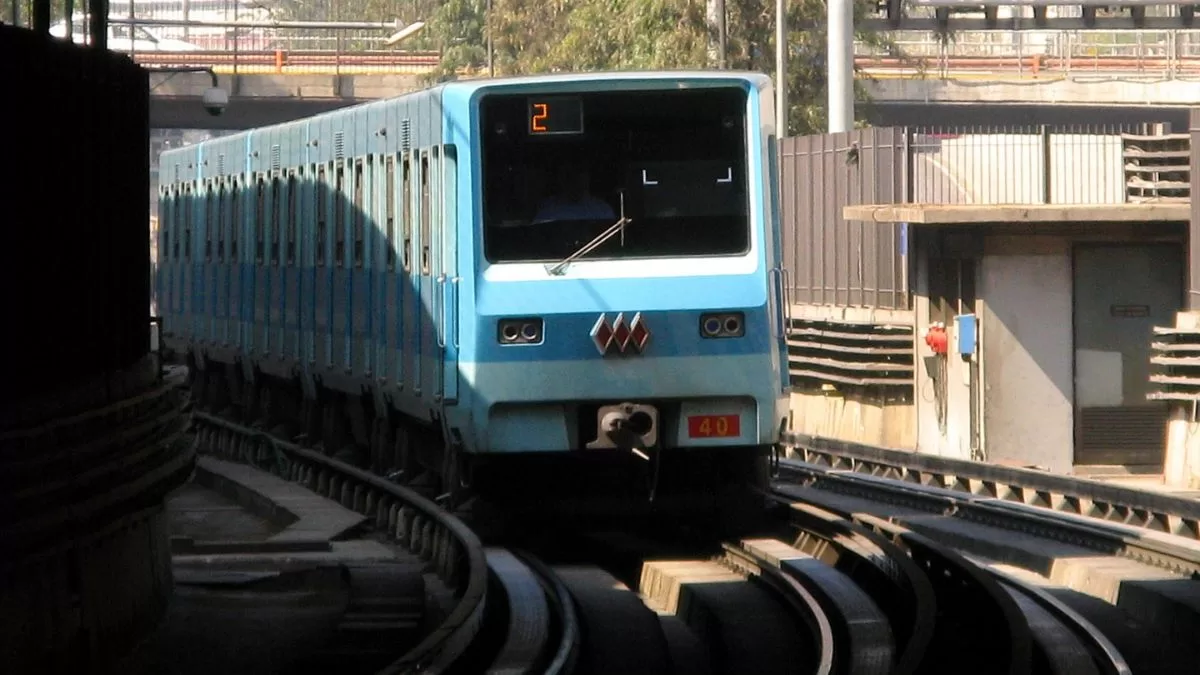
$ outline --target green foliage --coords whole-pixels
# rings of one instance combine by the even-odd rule
[[[429,79],[435,81],[488,75],[487,34],[491,30],[493,66],[497,76],[551,72],[707,68],[715,68],[716,27],[708,24],[705,0],[492,0],[490,17],[486,0],[276,0],[280,18],[338,20],[426,20],[427,28],[405,42],[403,48],[440,50],[440,67]],[[788,0],[789,54],[788,76],[790,132],[794,134],[815,133],[825,129],[826,85],[825,0]],[[727,65],[730,69],[775,72],[775,4],[766,0],[726,0]],[[858,39],[880,46],[888,42],[883,36],[860,33]],[[875,1],[856,0],[856,13],[861,17]],[[867,98],[860,84],[856,84],[858,99]]]

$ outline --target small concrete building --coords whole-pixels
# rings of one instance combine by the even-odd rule
[[[1166,402],[1150,399],[1150,346],[1155,326],[1173,325],[1186,300],[1190,205],[1188,136],[1152,130],[1057,130],[1044,128],[1017,133],[962,134],[903,129],[872,129],[784,141],[782,152],[784,211],[794,229],[786,240],[793,279],[793,430],[802,434],[912,450],[955,458],[1044,467],[1061,473],[1162,472],[1168,408]],[[814,349],[813,333],[824,335],[822,349]],[[808,175],[817,186],[798,188]],[[871,336],[838,341],[834,336]]]

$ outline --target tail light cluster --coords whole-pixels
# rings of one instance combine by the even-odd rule
[[[540,344],[543,340],[543,319],[530,317],[526,318],[504,319],[499,321],[497,337],[499,343],[506,345],[519,345]]]
[[[745,332],[744,314],[740,312],[728,312],[726,313],[714,313],[702,314],[700,318],[700,332],[703,338],[734,338],[744,336]]]

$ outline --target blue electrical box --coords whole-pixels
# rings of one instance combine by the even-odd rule
[[[977,333],[976,315],[972,314],[965,314],[955,316],[958,349],[960,354],[966,356],[974,354],[976,349]]]

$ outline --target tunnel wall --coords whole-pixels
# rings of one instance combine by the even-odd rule
[[[4,202],[0,212],[0,284],[5,338],[0,353],[0,673],[104,672],[154,629],[164,613],[173,585],[164,498],[189,477],[195,458],[185,435],[188,422],[182,390],[150,353],[148,224],[148,77],[126,57],[52,39],[23,29],[0,25],[0,82],[4,82]]]
[[[48,393],[68,382],[129,367],[149,351],[148,311],[149,261],[146,249],[149,227],[146,190],[149,180],[149,94],[147,73],[126,56],[51,39],[23,29],[0,25],[0,80],[6,88],[4,120],[6,170],[3,231],[7,240],[0,248],[0,285],[8,291],[4,309],[6,325],[5,358],[0,359],[0,406]]]

